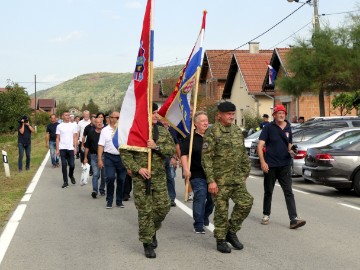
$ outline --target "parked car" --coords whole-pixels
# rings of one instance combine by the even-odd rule
[[[258,139],[260,135],[261,131],[262,130],[259,130],[245,138],[244,140],[244,144],[247,152],[248,154],[249,156],[250,154],[250,150],[252,142]]]
[[[304,178],[313,182],[336,188],[341,191],[354,189],[355,193],[360,196],[360,134],[357,134],[332,143],[326,146],[315,148],[310,148],[307,150],[307,154],[305,158],[305,165],[303,165],[303,176]]]
[[[306,141],[312,138],[329,130],[328,128],[308,128],[304,129],[294,129],[293,132],[293,144],[300,143],[298,142]],[[251,165],[254,168],[260,168],[260,163],[259,158],[257,152],[258,139],[254,141],[253,141],[251,145],[249,159],[250,157]]]
[[[312,127],[325,127],[330,128],[351,127],[360,127],[360,117],[356,116],[334,116],[332,117],[315,117],[308,120],[304,123],[300,125],[296,126],[294,130],[307,128]]]
[[[306,153],[308,148],[311,148],[325,146],[336,141],[338,141],[344,138],[358,134],[360,134],[360,128],[342,128],[338,129],[333,129],[312,138],[308,140],[297,143],[297,154],[293,156],[293,175],[302,175],[302,167],[305,163],[305,159]]]

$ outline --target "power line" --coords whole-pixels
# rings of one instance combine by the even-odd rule
[[[297,33],[304,29],[306,27],[313,22],[311,20],[310,22],[306,24],[302,27],[296,31],[295,32],[284,39],[276,44],[270,47],[271,48],[269,49],[274,48],[281,43],[293,36]]]

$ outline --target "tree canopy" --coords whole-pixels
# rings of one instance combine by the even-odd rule
[[[24,88],[15,83],[16,84],[6,86],[6,91],[0,93],[0,120],[1,118],[0,132],[7,132],[15,130],[18,126],[18,120],[25,114],[30,117],[31,110],[30,106],[30,98]]]
[[[359,89],[360,77],[359,71],[360,67],[359,59],[360,53],[360,22],[359,17],[355,16],[350,18],[348,26],[340,28],[334,29],[327,27],[321,30],[314,32],[310,40],[298,39],[293,48],[288,54],[286,67],[289,72],[288,76],[283,76],[277,80],[277,84],[283,92],[296,96],[300,96],[303,92],[309,92],[318,94],[319,98],[320,116],[325,116],[324,95],[327,91],[339,90],[337,91],[355,91]]]

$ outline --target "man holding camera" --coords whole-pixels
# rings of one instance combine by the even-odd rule
[[[292,154],[294,154],[292,143],[292,133],[290,123],[285,118],[287,114],[285,107],[282,105],[276,105],[273,110],[273,115],[274,121],[270,123],[263,128],[259,138],[259,141],[257,150],[260,161],[261,167],[264,173],[264,185],[263,218],[260,224],[268,225],[270,217],[272,196],[276,179],[279,181],[284,194],[290,221],[290,229],[296,229],[305,225],[307,221],[298,218],[296,208],[294,196],[292,189],[291,168]],[[264,153],[264,147],[266,147],[266,152]]]
[[[24,152],[25,149],[26,157],[26,170],[30,170],[30,164],[31,144],[31,133],[35,132],[34,131],[34,129],[29,123],[29,119],[27,115],[25,115],[19,120],[18,135],[18,146],[19,150],[18,165],[18,169],[20,173],[22,170],[22,163]]]

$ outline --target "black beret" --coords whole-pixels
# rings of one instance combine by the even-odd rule
[[[158,110],[158,106],[154,101],[152,105],[152,110],[153,112],[157,110]]]
[[[220,103],[218,106],[218,110],[221,112],[231,112],[236,111],[236,106],[232,103],[228,101],[227,101]]]

